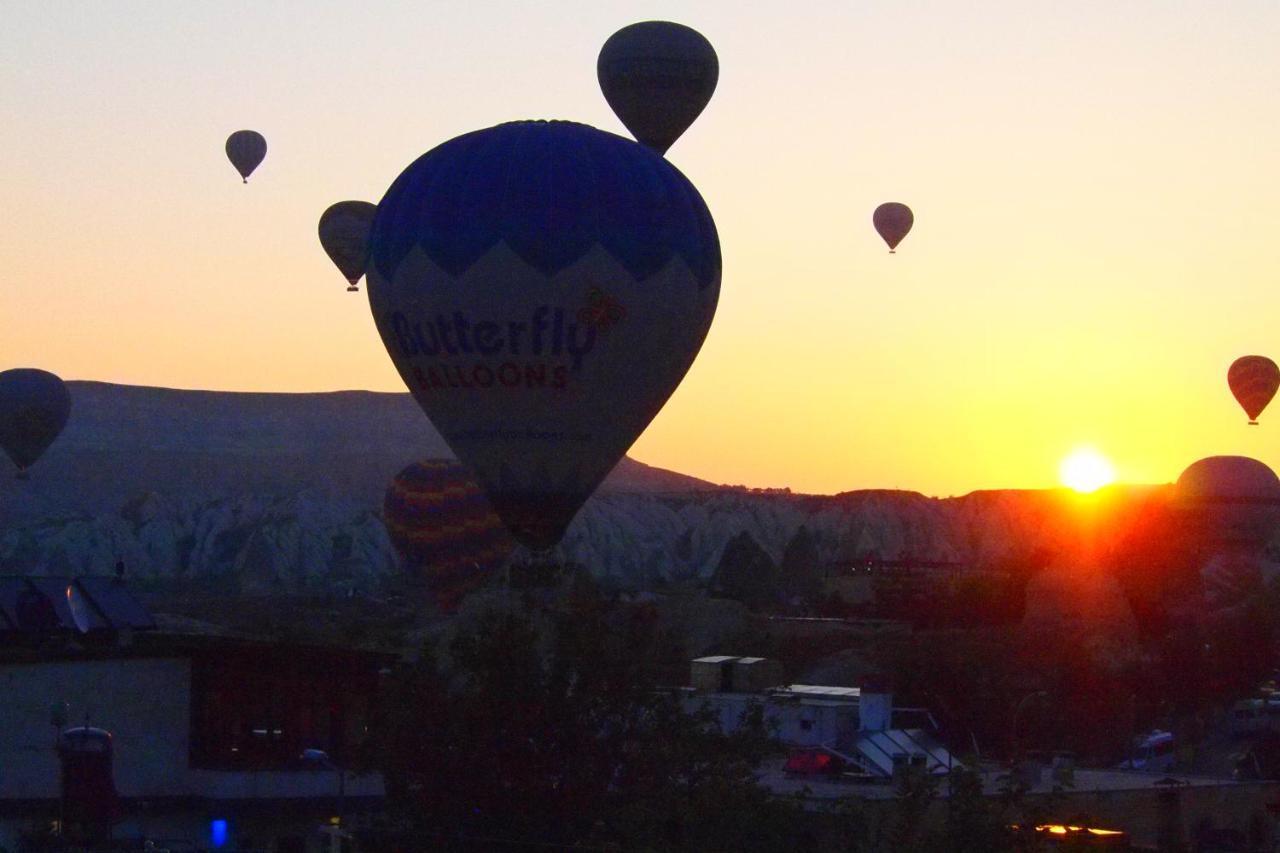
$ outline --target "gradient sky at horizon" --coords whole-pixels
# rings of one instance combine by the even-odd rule
[[[780,8],[777,3],[309,3],[259,2],[20,2],[7,8],[0,99],[6,218],[0,233],[0,368],[38,365],[68,378],[231,391],[404,390],[376,334],[364,295],[350,295],[316,242],[315,219],[332,200],[377,199],[410,160],[453,135],[514,118],[571,118],[624,134],[596,87],[594,58],[607,35],[633,20],[668,18],[699,28],[717,48],[722,70],[716,98],[668,157],[698,185],[718,222],[725,262],[720,309],[699,361],[631,453],[640,460],[716,481],[824,492],[885,486],[945,495],[981,488],[1055,486],[1059,461],[1080,444],[1098,448],[1126,482],[1168,482],[1198,456],[1241,452],[1280,468],[1280,410],[1249,428],[1224,383],[1228,364],[1246,352],[1280,357],[1280,5],[1273,2],[986,3],[816,2]],[[246,188],[222,155],[226,135],[247,126],[268,138],[269,155]],[[918,223],[892,257],[869,226],[872,208],[886,199],[910,203]]]

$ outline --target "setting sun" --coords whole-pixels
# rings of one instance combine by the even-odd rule
[[[1073,452],[1062,461],[1059,471],[1060,480],[1066,486],[1078,492],[1090,493],[1115,481],[1115,472],[1110,462],[1093,448],[1083,448]]]

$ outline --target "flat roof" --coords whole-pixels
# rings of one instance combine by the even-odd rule
[[[858,698],[861,692],[859,688],[853,687],[827,686],[821,685],[792,684],[773,688],[770,692],[777,692],[811,696],[840,697]]]

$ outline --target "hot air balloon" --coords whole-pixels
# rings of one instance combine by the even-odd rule
[[[0,373],[0,446],[18,468],[19,479],[26,479],[27,469],[36,462],[62,431],[69,417],[71,404],[70,395],[63,381],[52,373],[36,369],[12,369]]]
[[[896,247],[911,230],[913,223],[913,213],[907,205],[896,202],[887,202],[877,207],[873,214],[873,223],[876,230],[888,245],[891,253],[895,253]]]
[[[454,460],[430,460],[409,465],[397,474],[386,492],[384,500],[384,521],[393,544],[408,569],[426,581],[442,610],[452,612],[462,597],[475,588],[503,564],[515,545],[468,470]]]
[[[613,34],[606,42],[598,56],[597,75],[602,91],[612,110],[638,141],[661,154],[665,153],[702,112],[714,92],[718,78],[718,57],[709,41],[692,28],[670,22],[650,21],[630,25]]]
[[[358,291],[357,282],[364,275],[368,256],[368,236],[377,209],[375,205],[361,201],[342,201],[332,205],[321,215],[318,228],[320,241],[327,254],[349,283],[348,291]]]
[[[251,130],[241,130],[233,133],[228,137],[225,146],[227,157],[240,174],[244,183],[265,157],[267,148],[266,140],[261,134]]]
[[[422,156],[401,174],[382,198],[371,234],[367,284],[374,321],[400,376],[459,459],[473,472],[501,520],[521,544],[544,556],[557,543],[576,512],[666,402],[693,362],[709,329],[719,294],[721,259],[716,227],[699,193],[681,173],[650,149],[609,133],[570,122],[514,122],[456,137]]]
[[[1275,362],[1264,356],[1251,355],[1239,358],[1233,362],[1229,368],[1227,378],[1230,389],[1235,398],[1248,415],[1250,425],[1257,425],[1257,419],[1272,399],[1280,386],[1280,371]]]

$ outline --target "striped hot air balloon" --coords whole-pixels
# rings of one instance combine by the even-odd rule
[[[442,610],[452,613],[466,594],[478,587],[505,562],[515,545],[470,472],[455,460],[434,459],[411,464],[398,473],[387,490],[384,499],[384,521],[393,544],[399,553],[405,569],[424,579]]]
[[[1258,417],[1271,401],[1280,386],[1280,371],[1275,362],[1265,356],[1249,355],[1236,359],[1229,368],[1227,378],[1230,389],[1235,398],[1247,414],[1251,425],[1256,425]]]

